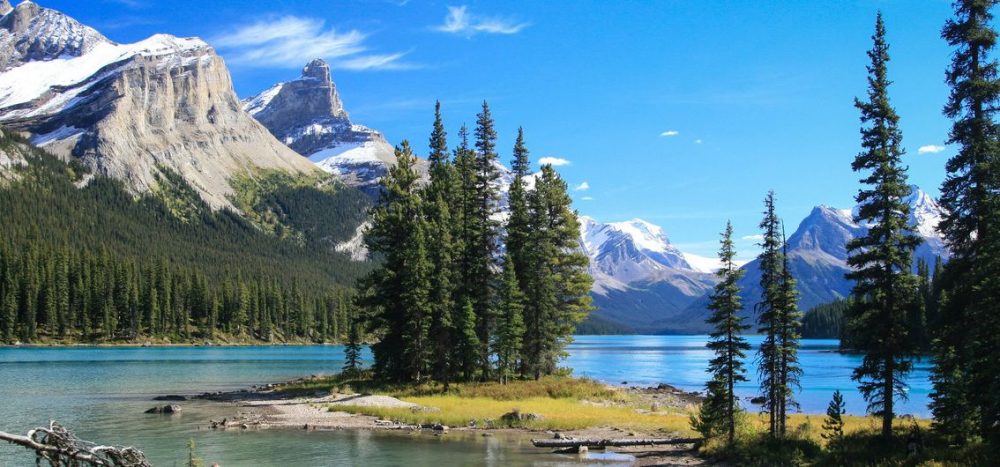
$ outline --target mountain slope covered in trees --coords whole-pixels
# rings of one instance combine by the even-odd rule
[[[157,195],[132,196],[121,183],[108,177],[91,175],[81,164],[65,163],[5,132],[0,139],[0,152],[8,162],[0,173],[0,302],[0,338],[7,341],[58,338],[87,341],[156,338],[175,341],[199,337],[212,338],[217,331],[251,340],[335,340],[345,328],[334,316],[343,316],[348,302],[343,289],[370,268],[334,251],[331,244],[351,237],[365,215],[369,198],[356,190],[332,182],[320,187],[275,182],[270,174],[243,181],[242,198],[248,204],[249,220],[229,210],[212,211],[184,181],[168,172]]]

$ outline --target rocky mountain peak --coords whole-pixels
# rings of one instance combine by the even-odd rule
[[[233,178],[261,168],[297,173],[312,173],[316,168],[273,138],[266,129],[242,111],[223,61],[206,43],[196,38],[181,38],[160,34],[132,44],[117,44],[65,14],[24,1],[0,20],[0,122],[12,130],[30,133],[32,143],[66,159],[76,158],[98,173],[121,180],[135,193],[156,192],[166,170],[178,174],[186,181],[214,208],[232,207]]]
[[[1,1],[0,2],[0,15],[5,15],[11,11],[13,10],[13,9],[9,1],[10,0],[3,0]]]
[[[302,74],[302,79],[314,79],[325,83],[328,82],[332,83],[332,80],[330,68],[328,64],[325,60],[317,58],[308,63],[303,69]]]
[[[337,128],[341,131],[350,131],[351,124],[348,114],[344,109],[335,85],[332,80],[329,65],[321,59],[315,59],[305,66],[299,79],[274,85],[259,95],[244,102],[244,108],[260,122],[270,129],[277,138],[302,155],[309,156],[325,146],[327,137],[303,138],[305,134],[318,132],[320,127]]]
[[[394,150],[379,132],[352,122],[344,108],[335,84],[332,80],[329,65],[321,59],[315,59],[303,67],[301,78],[277,84],[257,95],[243,101],[243,108],[260,122],[277,138],[293,150],[315,162],[320,168],[339,176],[347,183],[373,193],[377,193],[377,182],[395,162]]]
[[[8,10],[0,20],[0,71],[9,69],[29,61],[50,60],[62,57],[78,57],[92,50],[100,44],[110,44],[109,40],[95,30],[58,11],[42,7],[33,2],[24,1],[11,10],[9,1],[0,5],[0,12]]]

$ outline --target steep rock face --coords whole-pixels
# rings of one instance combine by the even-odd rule
[[[0,73],[0,122],[12,129],[32,133],[32,142],[64,158],[77,157],[98,172],[121,180],[136,193],[154,190],[164,169],[180,173],[213,208],[230,207],[231,179],[259,168],[284,170],[293,173],[309,173],[316,169],[273,138],[268,131],[242,110],[223,60],[201,39],[156,35],[134,44],[117,44],[63,14],[25,1],[0,19],[0,63],[6,64]]]
[[[317,164],[322,169],[338,176],[348,184],[359,188],[371,194],[377,194],[377,182],[395,162],[394,150],[381,133],[361,125],[352,123],[344,108],[327,63],[317,58],[304,67],[300,78],[292,81],[280,83],[243,102],[243,108],[266,127],[277,138],[293,150]],[[418,161],[418,170],[426,174],[427,167],[425,161]]]

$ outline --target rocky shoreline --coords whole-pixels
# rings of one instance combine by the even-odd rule
[[[534,438],[594,438],[651,437],[651,434],[611,427],[597,427],[559,432],[534,430],[519,428],[450,427],[438,424],[414,425],[336,410],[337,405],[407,408],[416,411],[434,411],[434,407],[425,407],[387,395],[333,393],[326,391],[287,392],[281,389],[290,384],[306,383],[321,377],[314,376],[307,378],[301,378],[282,384],[265,384],[246,389],[199,394],[188,399],[208,401],[232,406],[232,415],[219,419],[207,420],[205,428],[215,430],[257,430],[280,429],[311,430],[395,430],[427,433],[431,435],[445,435],[450,432],[475,433],[479,436],[530,436]],[[650,387],[608,387],[629,394],[632,404],[650,408],[635,410],[640,413],[649,413],[661,410],[686,408],[700,402],[700,395],[683,391],[666,384]],[[636,465],[700,465],[704,461],[695,456],[689,446],[640,446],[616,449],[614,451],[632,456]],[[155,399],[176,404],[185,400],[185,396],[163,395]],[[622,401],[583,401],[588,404],[622,406]]]

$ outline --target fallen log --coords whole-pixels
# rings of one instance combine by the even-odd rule
[[[43,460],[53,467],[74,467],[81,466],[104,467],[151,467],[142,452],[134,448],[99,445],[81,440],[68,430],[52,420],[48,428],[40,427],[29,431],[26,436],[12,434],[0,431],[0,440],[35,451],[37,465],[42,465]]]
[[[589,448],[621,447],[636,446],[663,445],[692,444],[699,444],[704,440],[701,438],[645,438],[595,439],[582,439],[567,438],[563,439],[536,439],[530,440],[535,447],[544,448],[573,448],[585,446]]]

